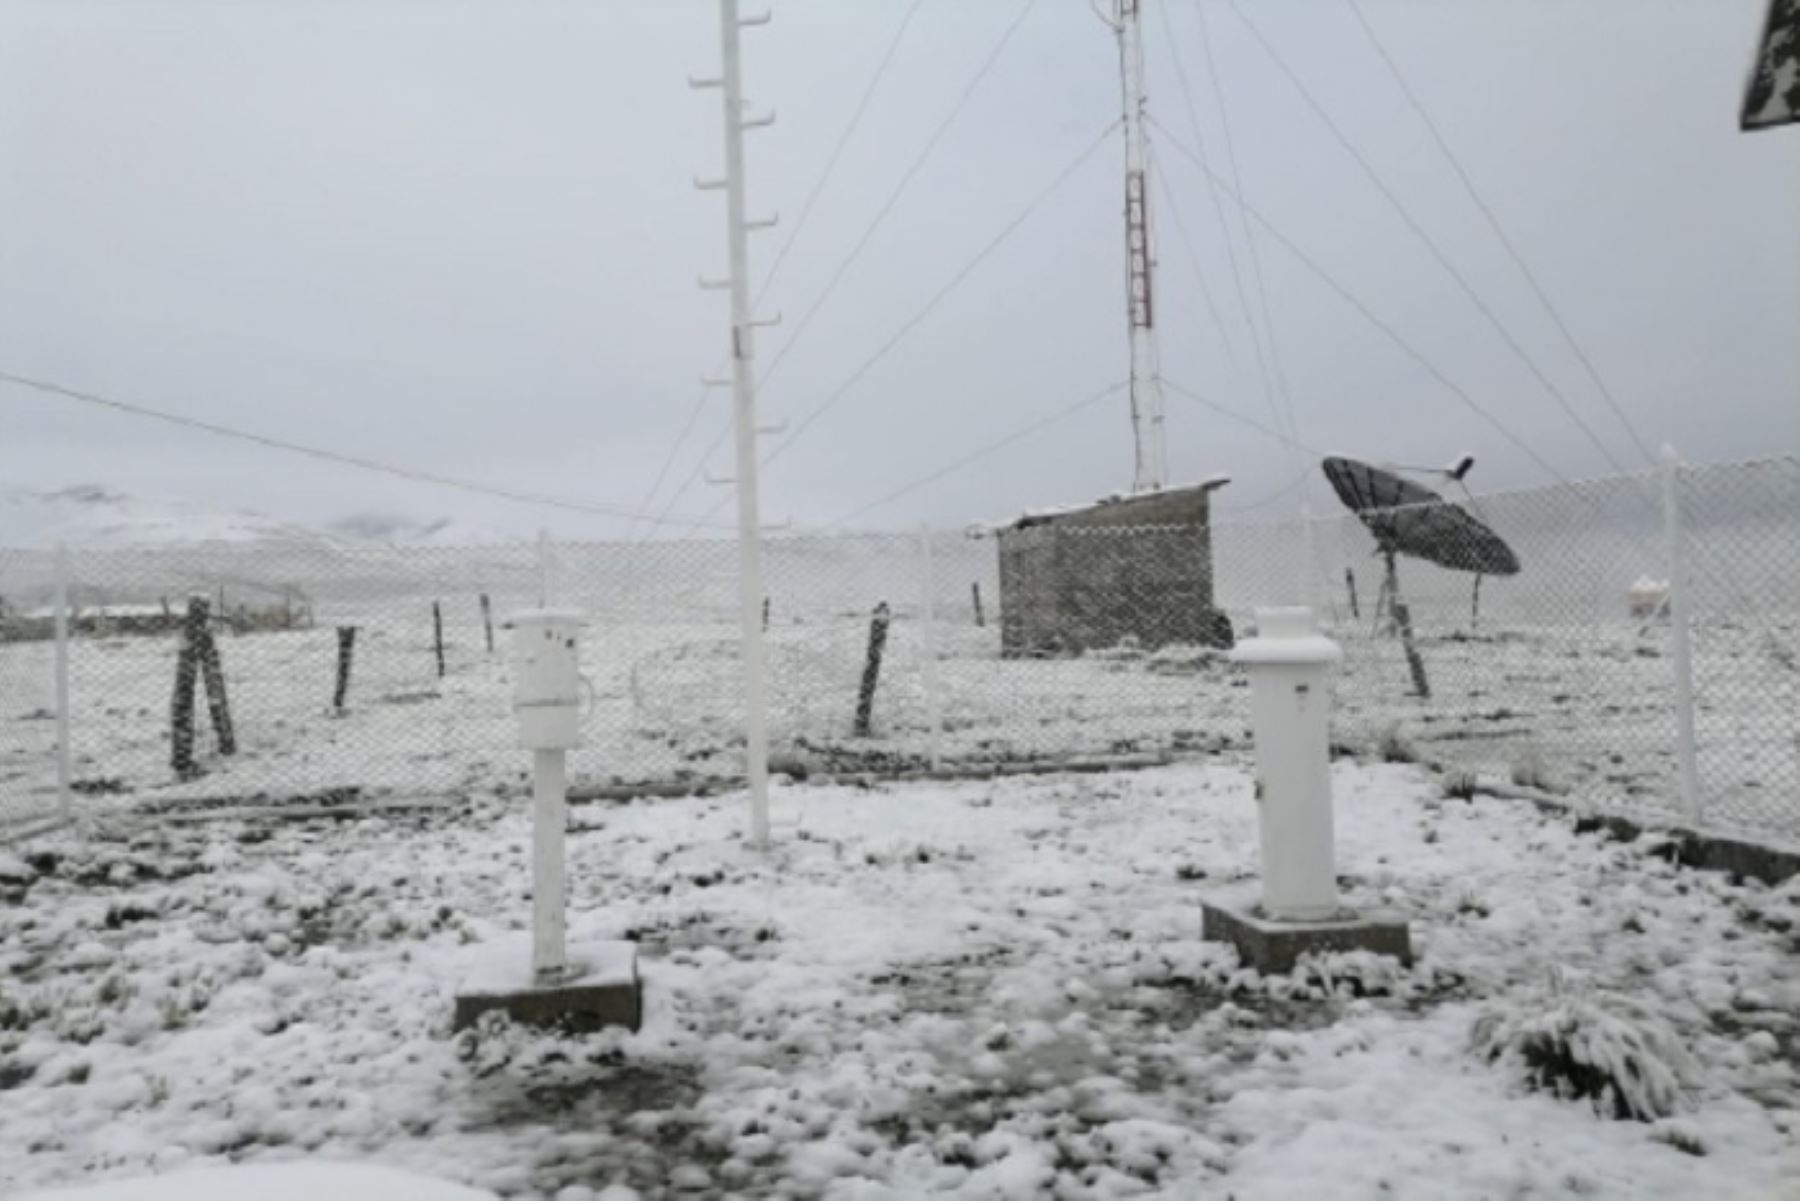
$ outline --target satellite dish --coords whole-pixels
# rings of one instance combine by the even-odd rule
[[[1342,502],[1353,511],[1374,537],[1386,565],[1376,620],[1385,608],[1402,638],[1416,693],[1427,698],[1431,695],[1423,662],[1415,646],[1409,610],[1400,597],[1396,559],[1401,555],[1423,559],[1450,570],[1475,574],[1475,603],[1478,613],[1480,579],[1485,575],[1516,575],[1520,570],[1519,560],[1508,544],[1468,509],[1396,473],[1353,459],[1327,456],[1321,468]],[[1473,465],[1473,456],[1465,455],[1439,474],[1460,483]]]
[[[1354,512],[1374,537],[1383,555],[1399,554],[1426,560],[1448,569],[1486,575],[1516,575],[1521,565],[1509,545],[1466,508],[1388,470],[1353,459],[1330,457],[1323,460],[1322,469],[1342,502]],[[1454,467],[1466,474],[1467,456]]]

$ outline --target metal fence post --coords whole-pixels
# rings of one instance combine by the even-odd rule
[[[1701,807],[1698,781],[1690,626],[1691,608],[1691,587],[1687,572],[1685,539],[1679,496],[1681,461],[1671,445],[1662,447],[1662,482],[1669,576],[1670,626],[1677,733],[1677,758],[1679,794],[1683,818],[1693,826],[1701,822]]]
[[[54,612],[58,806],[58,817],[66,821],[73,817],[71,778],[69,653],[70,563],[66,545],[58,543],[55,561],[55,608]]]
[[[551,604],[551,570],[548,531],[540,528],[536,544],[536,561],[539,607],[544,608]]]
[[[935,626],[935,590],[932,549],[932,533],[928,524],[921,527],[922,653],[924,657],[923,676],[928,732],[928,757],[931,770],[940,768],[940,742],[941,706],[938,688],[938,653]]]

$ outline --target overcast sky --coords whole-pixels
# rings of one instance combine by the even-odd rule
[[[717,69],[716,5],[707,0],[368,0],[304,3],[0,1],[0,370],[438,473],[639,509],[725,344],[726,302],[693,282],[724,267],[721,197],[690,186],[722,163],[717,93],[688,91],[685,76]],[[1800,127],[1741,135],[1735,116],[1765,0],[1362,0],[1370,21],[1642,436],[1698,460],[1800,452]],[[769,518],[827,524],[1126,376],[1117,133],[766,470],[763,505]],[[764,416],[797,422],[829,398],[1114,120],[1119,110],[1116,44],[1083,0],[1037,0],[995,66],[767,386]],[[1330,135],[1226,2],[1203,0],[1247,199],[1558,474],[1586,477],[1610,467]],[[613,537],[626,526],[369,474],[0,387],[0,483],[38,489],[92,482],[319,524],[362,512],[453,519],[473,530]],[[1343,0],[1241,0],[1245,11],[1617,460],[1642,460],[1405,101]],[[1481,490],[1543,483],[1547,473],[1259,230],[1274,345],[1303,442],[1316,449],[1428,464],[1473,450]],[[1231,250],[1201,176],[1173,143],[1203,142],[1221,172],[1226,139],[1193,0],[1145,0],[1157,161],[1194,253],[1157,192],[1159,334],[1166,377],[1264,425],[1272,417],[1230,268],[1235,256],[1260,320],[1239,214],[1226,203]],[[1025,0],[923,0],[865,117],[769,292],[787,323],[762,335],[763,364],[781,349]],[[753,242],[753,276],[763,279],[910,0],[773,0],[775,23],[747,33],[746,91],[780,121],[750,137],[750,205],[785,222]],[[857,518],[880,527],[989,517],[1127,488],[1133,459],[1122,393]],[[1234,476],[1219,503],[1272,517],[1293,503],[1294,458],[1272,439],[1172,393],[1167,401],[1171,477]],[[674,496],[729,415],[716,392],[652,504],[728,522],[729,499],[703,481]]]

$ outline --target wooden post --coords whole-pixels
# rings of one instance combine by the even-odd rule
[[[853,733],[859,737],[867,737],[870,732],[873,705],[890,619],[889,605],[884,601],[876,605],[871,622],[866,661],[860,686]]]
[[[178,648],[175,683],[171,709],[171,767],[179,779],[190,779],[198,774],[193,755],[194,732],[193,711],[200,641],[204,638],[209,602],[204,595],[190,596]]]
[[[975,624],[979,628],[985,627],[985,621],[981,593],[978,580],[971,583]]]
[[[1409,607],[1401,600],[1394,552],[1390,551],[1386,557],[1388,607],[1402,639],[1405,655],[1416,694],[1423,699],[1430,699],[1431,693],[1423,661],[1416,647]]]
[[[491,605],[489,595],[482,592],[479,599],[484,627],[487,652],[492,655],[494,651],[494,639],[491,612]]]
[[[1481,573],[1475,573],[1472,594],[1471,630],[1477,630],[1479,626],[1481,584],[1483,578]]]
[[[220,654],[216,641],[210,629],[205,629],[199,651],[199,664],[206,689],[209,712],[220,754],[235,755],[236,748],[234,728],[230,714]]]
[[[436,660],[437,674],[440,679],[445,676],[445,663],[441,609],[439,602],[434,601],[432,607],[434,630],[434,643]]]
[[[344,712],[351,672],[356,626],[339,626],[337,630],[338,649],[336,683],[333,702],[334,711],[340,715]]]
[[[1356,581],[1353,568],[1346,567],[1345,573],[1349,606],[1354,620],[1360,620],[1359,604]]]
[[[762,606],[761,620],[764,631],[768,629],[770,618],[770,598],[765,594]]]

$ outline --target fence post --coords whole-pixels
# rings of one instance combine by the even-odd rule
[[[55,677],[57,737],[57,769],[59,818],[67,820],[73,817],[71,777],[69,654],[69,559],[66,545],[58,543],[55,561]]]
[[[485,592],[480,594],[480,606],[485,632],[486,648],[489,655],[494,654],[494,640],[491,613],[491,605],[489,595]]]
[[[871,620],[866,662],[860,685],[854,725],[854,734],[860,738],[870,735],[874,699],[877,688],[890,617],[889,607],[884,600],[876,606]]]
[[[434,601],[432,605],[432,609],[434,632],[434,645],[437,673],[440,680],[445,676],[445,661],[443,635],[443,628],[440,602]]]
[[[356,630],[355,626],[339,626],[337,630],[338,651],[336,681],[333,703],[334,711],[339,715],[344,714],[352,666],[353,652]]]
[[[536,545],[536,566],[538,577],[539,608],[549,607],[550,602],[550,556],[547,530],[540,528]]]
[[[935,590],[932,548],[932,533],[928,524],[921,527],[922,652],[924,657],[923,682],[928,730],[927,749],[929,766],[934,772],[940,765],[941,703],[938,688],[938,654],[935,627]]]
[[[1681,462],[1673,447],[1665,443],[1662,449],[1662,482],[1669,576],[1670,626],[1677,732],[1677,758],[1679,793],[1682,815],[1687,822],[1696,826],[1702,821],[1698,778],[1690,630],[1691,600],[1679,493]]]
[[[985,620],[979,581],[971,581],[971,587],[975,624],[977,628],[985,628]]]
[[[206,637],[205,624],[210,603],[207,595],[196,593],[189,597],[178,648],[175,683],[171,708],[171,766],[178,779],[190,779],[198,773],[193,758],[194,732],[193,712],[201,642]]]
[[[215,637],[209,627],[205,632],[199,650],[199,665],[206,692],[208,709],[219,753],[223,755],[236,754],[236,745],[234,727],[230,713],[221,657]]]

